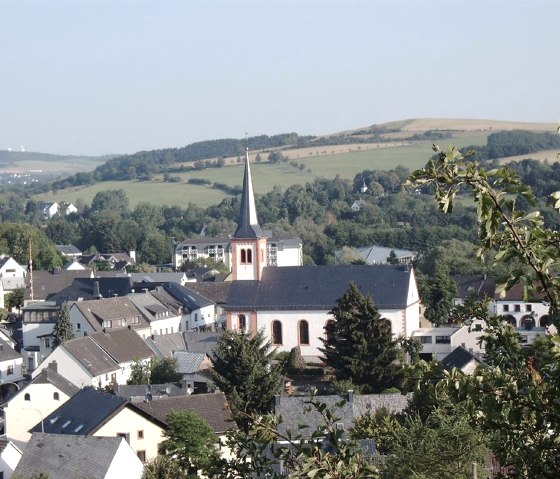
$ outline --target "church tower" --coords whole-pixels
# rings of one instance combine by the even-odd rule
[[[248,147],[246,150],[246,159],[241,202],[237,229],[231,240],[232,254],[232,276],[233,280],[260,280],[263,268],[267,265],[267,239],[264,235],[258,223],[256,208],[252,183],[249,160]]]

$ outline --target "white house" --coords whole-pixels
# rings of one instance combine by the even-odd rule
[[[23,347],[21,351],[28,372],[33,371],[38,364],[45,359],[52,350],[52,345],[51,341],[53,329],[59,317],[60,307],[56,303],[48,301],[31,303],[23,308],[22,323]]]
[[[78,478],[99,479],[142,479],[144,467],[142,462],[134,451],[123,437],[97,437],[80,435],[58,434],[44,434],[36,431],[30,440],[14,473],[15,476],[23,478],[39,477],[39,473],[46,474],[46,477],[60,479],[74,479]]]
[[[4,405],[5,429],[6,437],[20,448],[24,448],[31,436],[30,429],[66,401],[80,389],[58,373],[54,364],[46,368]]]
[[[58,203],[56,202],[51,202],[47,203],[43,203],[41,207],[41,210],[45,219],[50,219],[59,213],[60,207]]]
[[[152,292],[146,292],[144,293],[133,293],[128,296],[132,302],[142,313],[149,323],[152,336],[157,333],[158,335],[171,334],[181,331],[180,327],[181,325],[182,311],[162,303],[158,299]]]
[[[0,308],[5,308],[5,296],[17,289],[25,289],[25,278],[27,273],[26,269],[18,264],[12,257],[5,255],[0,255]]]
[[[11,442],[5,439],[0,439],[0,478],[6,479],[10,479],[19,462],[21,458],[22,454],[21,450]]]
[[[53,351],[35,370],[32,375],[33,379],[50,364],[55,363],[58,372],[78,387],[92,386],[100,388],[104,388],[116,384],[125,384],[130,377],[132,364],[137,360],[149,364],[154,354],[145,342],[135,331],[125,328],[102,333],[97,333],[64,342]]]
[[[0,385],[4,383],[17,383],[24,379],[24,367],[22,355],[15,350],[9,342],[0,339]]]

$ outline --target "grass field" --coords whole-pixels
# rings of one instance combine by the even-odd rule
[[[356,150],[352,145],[353,151],[331,155],[323,154],[295,159],[300,164],[304,164],[305,168],[301,170],[287,163],[273,165],[266,163],[252,165],[253,181],[256,194],[264,194],[272,190],[275,185],[285,189],[294,184],[302,185],[319,177],[326,178],[334,178],[337,174],[344,178],[351,179],[364,170],[386,170],[402,165],[412,170],[423,166],[432,153],[430,142],[420,142],[412,145],[366,150]],[[89,204],[97,192],[112,189],[124,189],[132,207],[142,202],[147,202],[157,205],[174,205],[185,207],[190,201],[204,208],[218,203],[227,195],[220,190],[206,186],[187,184],[188,179],[199,178],[234,186],[242,184],[243,164],[221,167],[179,174],[182,183],[163,183],[160,176],[153,181],[116,181],[99,183],[88,187],[65,190],[53,195],[39,195],[36,199],[40,200]],[[461,146],[485,142],[484,135],[472,135],[450,140],[450,144]]]

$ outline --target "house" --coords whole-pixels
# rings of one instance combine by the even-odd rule
[[[35,432],[29,442],[14,473],[15,477],[29,478],[36,477],[41,473],[50,478],[63,479],[85,478],[90,479],[142,479],[144,467],[142,462],[134,451],[123,437],[99,437],[79,435],[47,434]]]
[[[144,286],[143,285],[147,283],[156,283],[160,284],[167,283],[175,283],[184,286],[188,280],[186,272],[152,272],[150,273],[127,273],[133,282],[136,291],[141,291]]]
[[[231,239],[232,284],[225,308],[228,330],[255,333],[261,330],[274,347],[281,351],[289,351],[296,346],[300,347],[304,358],[315,360],[321,356],[320,349],[327,322],[335,319],[329,313],[352,283],[356,283],[364,295],[370,295],[377,306],[382,317],[390,323],[393,335],[408,337],[420,326],[420,300],[412,267],[407,265],[292,266],[272,267],[268,258],[269,242],[258,221],[248,158],[248,153],[246,159],[240,210],[236,230]]]
[[[78,211],[77,207],[75,206],[71,203],[65,203],[62,205],[63,214],[65,215],[69,215],[75,213],[79,212]]]
[[[79,259],[80,263],[85,266],[95,268],[95,264],[99,262],[106,262],[110,264],[115,271],[125,271],[126,267],[132,265],[136,264],[136,255],[135,251],[130,251],[127,253],[111,253],[103,254],[99,253],[87,254],[83,254]]]
[[[3,385],[9,383],[18,383],[24,379],[25,369],[22,355],[15,350],[11,344],[11,343],[0,338],[0,389],[2,397],[4,396],[4,392]]]
[[[20,449],[11,442],[5,439],[0,439],[0,478],[7,479],[11,478],[16,468],[22,457],[22,453]]]
[[[57,322],[59,317],[61,306],[52,301],[45,301],[41,302],[30,303],[22,309],[22,339],[23,345],[21,352],[26,366],[27,372],[32,372],[38,364],[48,356],[52,350],[52,335],[53,329]]]
[[[233,419],[232,413],[224,393],[222,392],[215,392],[217,393],[185,395],[168,397],[156,398],[148,402],[140,402],[132,404],[133,408],[138,410],[164,424],[167,425],[167,418],[170,413],[188,410],[193,411],[208,423],[220,441],[219,445],[221,452],[225,457],[230,455],[229,450],[224,447],[226,434],[229,430],[237,428]]]
[[[144,293],[132,293],[128,296],[134,305],[138,308],[149,323],[152,335],[162,335],[175,333],[181,330],[182,309],[180,305],[175,307],[166,305],[161,302],[149,291]]]
[[[56,202],[49,202],[47,203],[43,203],[41,206],[41,210],[45,219],[50,219],[59,213],[59,208],[60,210],[59,204]]]
[[[145,339],[146,343],[154,353],[157,358],[161,359],[168,358],[172,358],[175,351],[186,351],[186,345],[183,337],[183,333],[177,332],[172,334],[160,335],[154,335],[150,336]]]
[[[32,432],[40,432],[42,428],[46,434],[61,434],[71,436],[85,436],[123,438],[136,453],[141,462],[146,462],[156,457],[158,453],[158,446],[164,439],[163,433],[166,423],[137,407],[124,398],[90,387],[85,387],[78,392],[62,405],[44,418],[43,423],[38,423],[32,428]],[[125,473],[121,478],[130,477]]]
[[[438,360],[442,360],[458,347],[462,348],[478,357],[484,355],[484,346],[478,343],[483,332],[484,322],[477,320],[474,326],[464,325],[445,326],[433,328],[419,328],[413,332],[412,337],[418,339],[422,346],[421,358],[429,361],[434,357]]]
[[[57,250],[63,257],[71,259],[81,257],[82,253],[76,246],[72,245],[57,245],[55,246]]]
[[[53,364],[43,370],[28,384],[23,388],[4,405],[5,433],[7,438],[19,447],[23,449],[31,436],[30,429],[36,424],[38,420],[45,417],[79,391],[80,389],[56,371],[56,365]]]
[[[203,353],[184,351],[175,351],[173,356],[177,362],[177,372],[182,375],[182,380],[186,385],[189,390],[196,394],[204,393],[208,392],[208,385],[212,383],[211,372],[212,362],[209,356]]]
[[[441,361],[446,370],[450,371],[456,368],[459,369],[466,374],[472,375],[481,363],[481,360],[472,353],[468,351],[461,346],[456,348]]]
[[[65,262],[62,268],[63,270],[70,271],[91,271],[91,269],[79,263],[77,259],[73,258],[72,260]]]
[[[178,382],[176,383],[155,384],[143,385],[116,385],[113,391],[115,395],[122,397],[133,403],[138,403],[145,402],[164,397],[178,396],[182,396],[193,393],[192,388],[189,392],[186,382]]]
[[[75,339],[66,341],[57,347],[35,370],[32,375],[33,378],[52,363],[56,363],[57,371],[78,387],[91,386],[102,388],[109,387],[114,384],[125,384],[130,377],[132,364],[136,361],[141,361],[149,364],[154,353],[136,332],[131,329],[124,328],[107,332],[96,333]]]
[[[394,253],[396,262],[400,264],[410,264],[416,259],[417,253],[414,251],[403,249],[393,248],[376,245],[368,246],[339,250],[335,252],[335,257],[337,261],[344,262],[344,255],[350,256],[353,258],[361,260],[370,265],[383,264],[387,264],[390,257]]]
[[[75,301],[96,300],[102,298],[112,298],[125,296],[131,293],[132,289],[132,283],[129,277],[94,277],[78,277],[73,280],[71,285],[49,296],[48,299],[56,301],[60,304],[66,302]]]
[[[107,298],[94,300],[78,301],[74,302],[69,310],[70,318],[76,336],[90,335],[96,332],[109,331],[131,328],[144,338],[149,337],[152,333],[151,328],[149,323],[140,310],[134,304],[129,297],[122,297]]]
[[[353,202],[350,208],[351,208],[351,210],[355,212],[359,211],[367,204],[364,200],[358,199]]]
[[[229,299],[232,284],[231,280],[226,282],[198,282],[188,283],[187,289],[213,302],[214,306],[215,330],[225,329],[227,320],[225,308]]]
[[[91,269],[75,271],[71,270],[67,270],[60,268],[56,268],[53,272],[38,270],[32,271],[27,277],[27,283],[24,298],[24,306],[39,301],[45,301],[50,297],[71,286],[74,280],[82,278],[93,278],[93,272]]]
[[[5,296],[13,292],[18,289],[25,289],[25,279],[27,272],[27,270],[18,264],[12,257],[5,255],[0,255],[0,308],[5,308]]]

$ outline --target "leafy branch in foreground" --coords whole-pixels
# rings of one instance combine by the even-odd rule
[[[481,257],[486,251],[497,250],[495,261],[517,260],[521,264],[526,265],[530,268],[531,274],[519,266],[512,269],[504,285],[505,290],[520,282],[525,285],[527,296],[536,291],[544,294],[550,304],[552,317],[555,318],[560,310],[560,279],[552,273],[559,270],[560,258],[557,245],[560,239],[560,234],[556,231],[545,228],[539,211],[526,212],[516,206],[521,198],[531,206],[536,206],[536,199],[530,187],[521,182],[518,175],[507,167],[492,169],[487,171],[476,163],[466,162],[463,154],[453,146],[444,151],[434,144],[435,157],[422,169],[415,171],[406,184],[413,187],[430,186],[435,189],[435,196],[439,209],[445,213],[451,213],[457,193],[466,190],[470,190],[477,205],[478,233],[481,246],[479,253]],[[555,209],[560,209],[560,191],[552,194]]]

